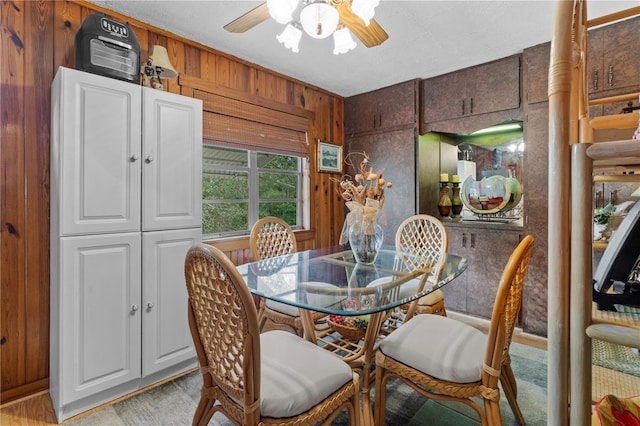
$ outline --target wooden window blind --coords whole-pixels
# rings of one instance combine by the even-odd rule
[[[203,138],[205,144],[210,144],[299,156],[305,157],[309,155],[308,149],[307,133],[309,122],[308,118],[273,109],[268,107],[254,104],[207,92],[195,90],[194,97],[203,100]]]

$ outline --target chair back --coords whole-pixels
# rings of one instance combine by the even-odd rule
[[[493,387],[497,386],[499,374],[496,378],[495,372],[499,372],[503,365],[509,362],[509,350],[515,325],[521,306],[524,281],[534,244],[534,238],[527,234],[513,251],[503,271],[496,297],[492,314],[485,358],[485,368],[483,372],[483,381],[485,385],[489,384]]]
[[[292,229],[285,221],[279,218],[269,216],[258,220],[252,228],[250,236],[250,244],[253,260],[259,260],[278,256],[295,252],[297,251],[296,240]]]
[[[257,312],[251,294],[232,262],[217,248],[203,244],[193,247],[187,252],[185,263],[185,273],[189,305],[189,325],[203,375],[204,387],[213,389],[213,397],[219,401],[225,414],[241,423],[255,424],[260,415],[260,339]]]
[[[448,236],[447,231],[441,221],[432,216],[424,214],[410,216],[399,225],[396,235],[395,245],[398,252],[409,253],[419,255],[416,257],[407,256],[402,259],[406,266],[411,270],[422,268],[430,264],[432,268],[431,272],[427,275],[427,280],[437,282],[444,267],[446,261],[448,246]]]

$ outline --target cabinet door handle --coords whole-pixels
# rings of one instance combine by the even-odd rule
[[[381,113],[378,118],[378,126],[381,127],[382,127],[381,123],[382,117]]]
[[[462,247],[465,248],[466,248],[467,244],[467,240],[466,233],[463,233],[462,236]]]
[[[608,81],[609,87],[612,87],[613,83],[613,74],[614,74],[613,70],[613,66],[611,65],[609,66],[608,77]]]
[[[130,159],[131,162],[135,162],[139,159],[139,155],[135,154],[131,156]]]
[[[593,75],[593,90],[598,90],[598,88],[599,74],[597,70],[594,70]]]
[[[475,235],[474,233],[470,233],[471,237],[470,248],[475,248]]]
[[[145,163],[150,163],[154,161],[154,157],[152,156],[148,156],[145,161],[147,162]]]
[[[148,310],[150,310],[154,307],[154,303],[152,302],[148,302],[147,307]]]
[[[465,101],[463,98],[462,103],[462,115],[465,115]]]
[[[472,114],[473,114],[473,98],[470,98],[470,106],[469,110],[470,109],[469,113]]]
[[[131,306],[131,312],[135,312],[139,309],[138,305],[135,304]]]

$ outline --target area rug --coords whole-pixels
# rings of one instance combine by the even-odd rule
[[[635,376],[640,377],[640,354],[635,350],[626,346],[611,344],[610,343],[594,339],[592,342],[592,363],[599,366]]]
[[[128,426],[133,425],[149,426],[170,425],[190,425],[199,397],[202,381],[200,373],[196,371],[85,416],[77,418],[66,424],[73,426],[96,425]],[[422,397],[406,385],[397,381],[389,384],[388,389],[387,412],[385,424],[392,426],[400,425],[421,426],[471,426],[480,424],[478,417],[473,410],[462,404],[435,402]],[[528,426],[546,425],[546,382],[547,378],[546,351],[514,343],[511,347],[512,365],[518,384],[518,401]],[[503,393],[500,404],[504,425],[516,425],[515,420]],[[218,412],[209,424],[216,426],[232,426],[231,422]],[[348,425],[347,414],[340,414],[332,424],[336,426]]]

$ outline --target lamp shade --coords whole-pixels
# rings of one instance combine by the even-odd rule
[[[353,12],[361,18],[364,22],[367,27],[370,23],[370,19],[374,18],[375,9],[379,4],[379,0],[353,0],[351,4],[351,8]]]
[[[298,4],[299,0],[268,0],[266,1],[270,16],[277,22],[281,24],[285,24],[289,23],[292,19],[292,15]]]
[[[288,24],[285,29],[281,34],[276,37],[279,42],[289,49],[296,53],[300,52],[299,51],[299,43],[302,36],[302,32],[297,26],[292,24]]]
[[[178,75],[178,73],[173,67],[169,60],[167,51],[165,47],[157,45],[153,45],[149,51],[149,60],[151,61],[151,65],[158,70],[158,74],[161,79],[176,78]]]
[[[319,39],[325,38],[332,34],[335,31],[339,21],[339,14],[336,8],[322,1],[307,4],[302,10],[300,14],[300,21],[305,32],[311,37]]]
[[[348,52],[356,47],[356,43],[353,39],[349,30],[346,26],[342,28],[337,30],[333,33],[334,43],[334,48],[333,53],[336,55]]]

